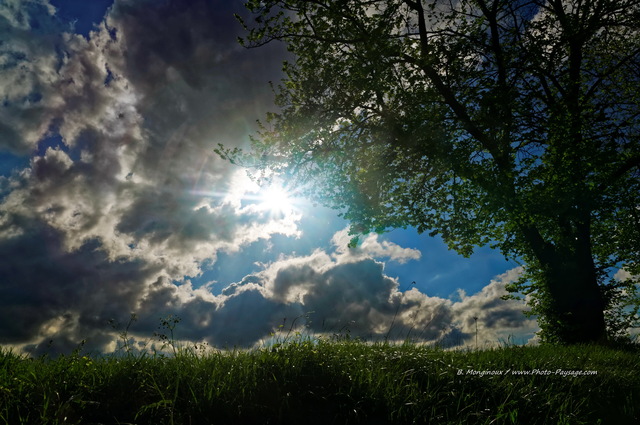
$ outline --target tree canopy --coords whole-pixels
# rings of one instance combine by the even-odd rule
[[[254,18],[243,22],[249,33],[242,43],[255,48],[274,40],[285,41],[294,59],[284,64],[285,79],[275,87],[279,112],[270,114],[253,143],[253,164],[285,177],[315,200],[343,211],[355,234],[409,226],[441,236],[451,249],[468,256],[476,246],[491,244],[507,257],[520,259],[526,265],[527,275],[510,290],[526,294],[542,328],[542,340],[567,343],[600,340],[627,327],[629,322],[606,314],[636,289],[633,282],[618,283],[606,277],[614,267],[624,267],[630,274],[640,274],[640,35],[640,6],[636,0],[378,0],[253,1],[246,3]],[[220,150],[226,157],[238,159],[241,152]],[[623,317],[634,319],[636,311]]]

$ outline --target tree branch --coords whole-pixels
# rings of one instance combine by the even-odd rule
[[[598,191],[602,192],[606,190],[610,187],[620,178],[625,174],[633,169],[637,167],[640,168],[640,156],[634,156],[629,158],[620,165],[603,183],[598,186]]]

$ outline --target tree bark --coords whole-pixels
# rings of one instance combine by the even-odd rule
[[[568,344],[602,342],[606,340],[606,327],[604,315],[605,302],[599,286],[595,266],[591,257],[585,255],[583,248],[576,252],[559,254],[554,259],[548,259],[544,265],[546,280],[546,289],[550,297],[547,321],[553,321],[547,332],[553,341]]]

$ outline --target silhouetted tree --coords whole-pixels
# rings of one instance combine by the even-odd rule
[[[637,274],[640,262],[639,106],[640,62],[640,4],[634,0],[447,0],[413,1],[337,0],[251,1],[247,5],[257,19],[243,22],[249,33],[242,43],[253,48],[275,40],[285,41],[295,60],[284,63],[285,80],[276,88],[279,111],[268,116],[249,156],[237,150],[217,150],[226,157],[247,163],[284,176],[318,201],[343,211],[355,234],[408,226],[441,235],[451,249],[468,256],[474,247],[489,244],[500,249],[506,257],[523,260],[527,271],[523,279],[509,288],[513,293],[528,294],[531,310],[538,317],[544,341],[572,343],[604,340],[607,334],[605,312],[612,307],[621,290],[607,279],[607,272],[622,265]]]

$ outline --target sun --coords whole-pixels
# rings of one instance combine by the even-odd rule
[[[258,197],[258,208],[269,212],[273,214],[289,214],[294,211],[295,207],[293,199],[290,193],[282,186],[275,184],[271,184],[271,185],[261,188]]]
[[[302,206],[300,198],[279,179],[273,179],[259,183],[255,180],[251,178],[245,173],[239,172],[232,176],[229,187],[222,197],[222,202],[233,205],[239,212],[243,211],[247,212],[252,211],[272,216],[272,218],[288,218],[293,219],[300,215]]]

